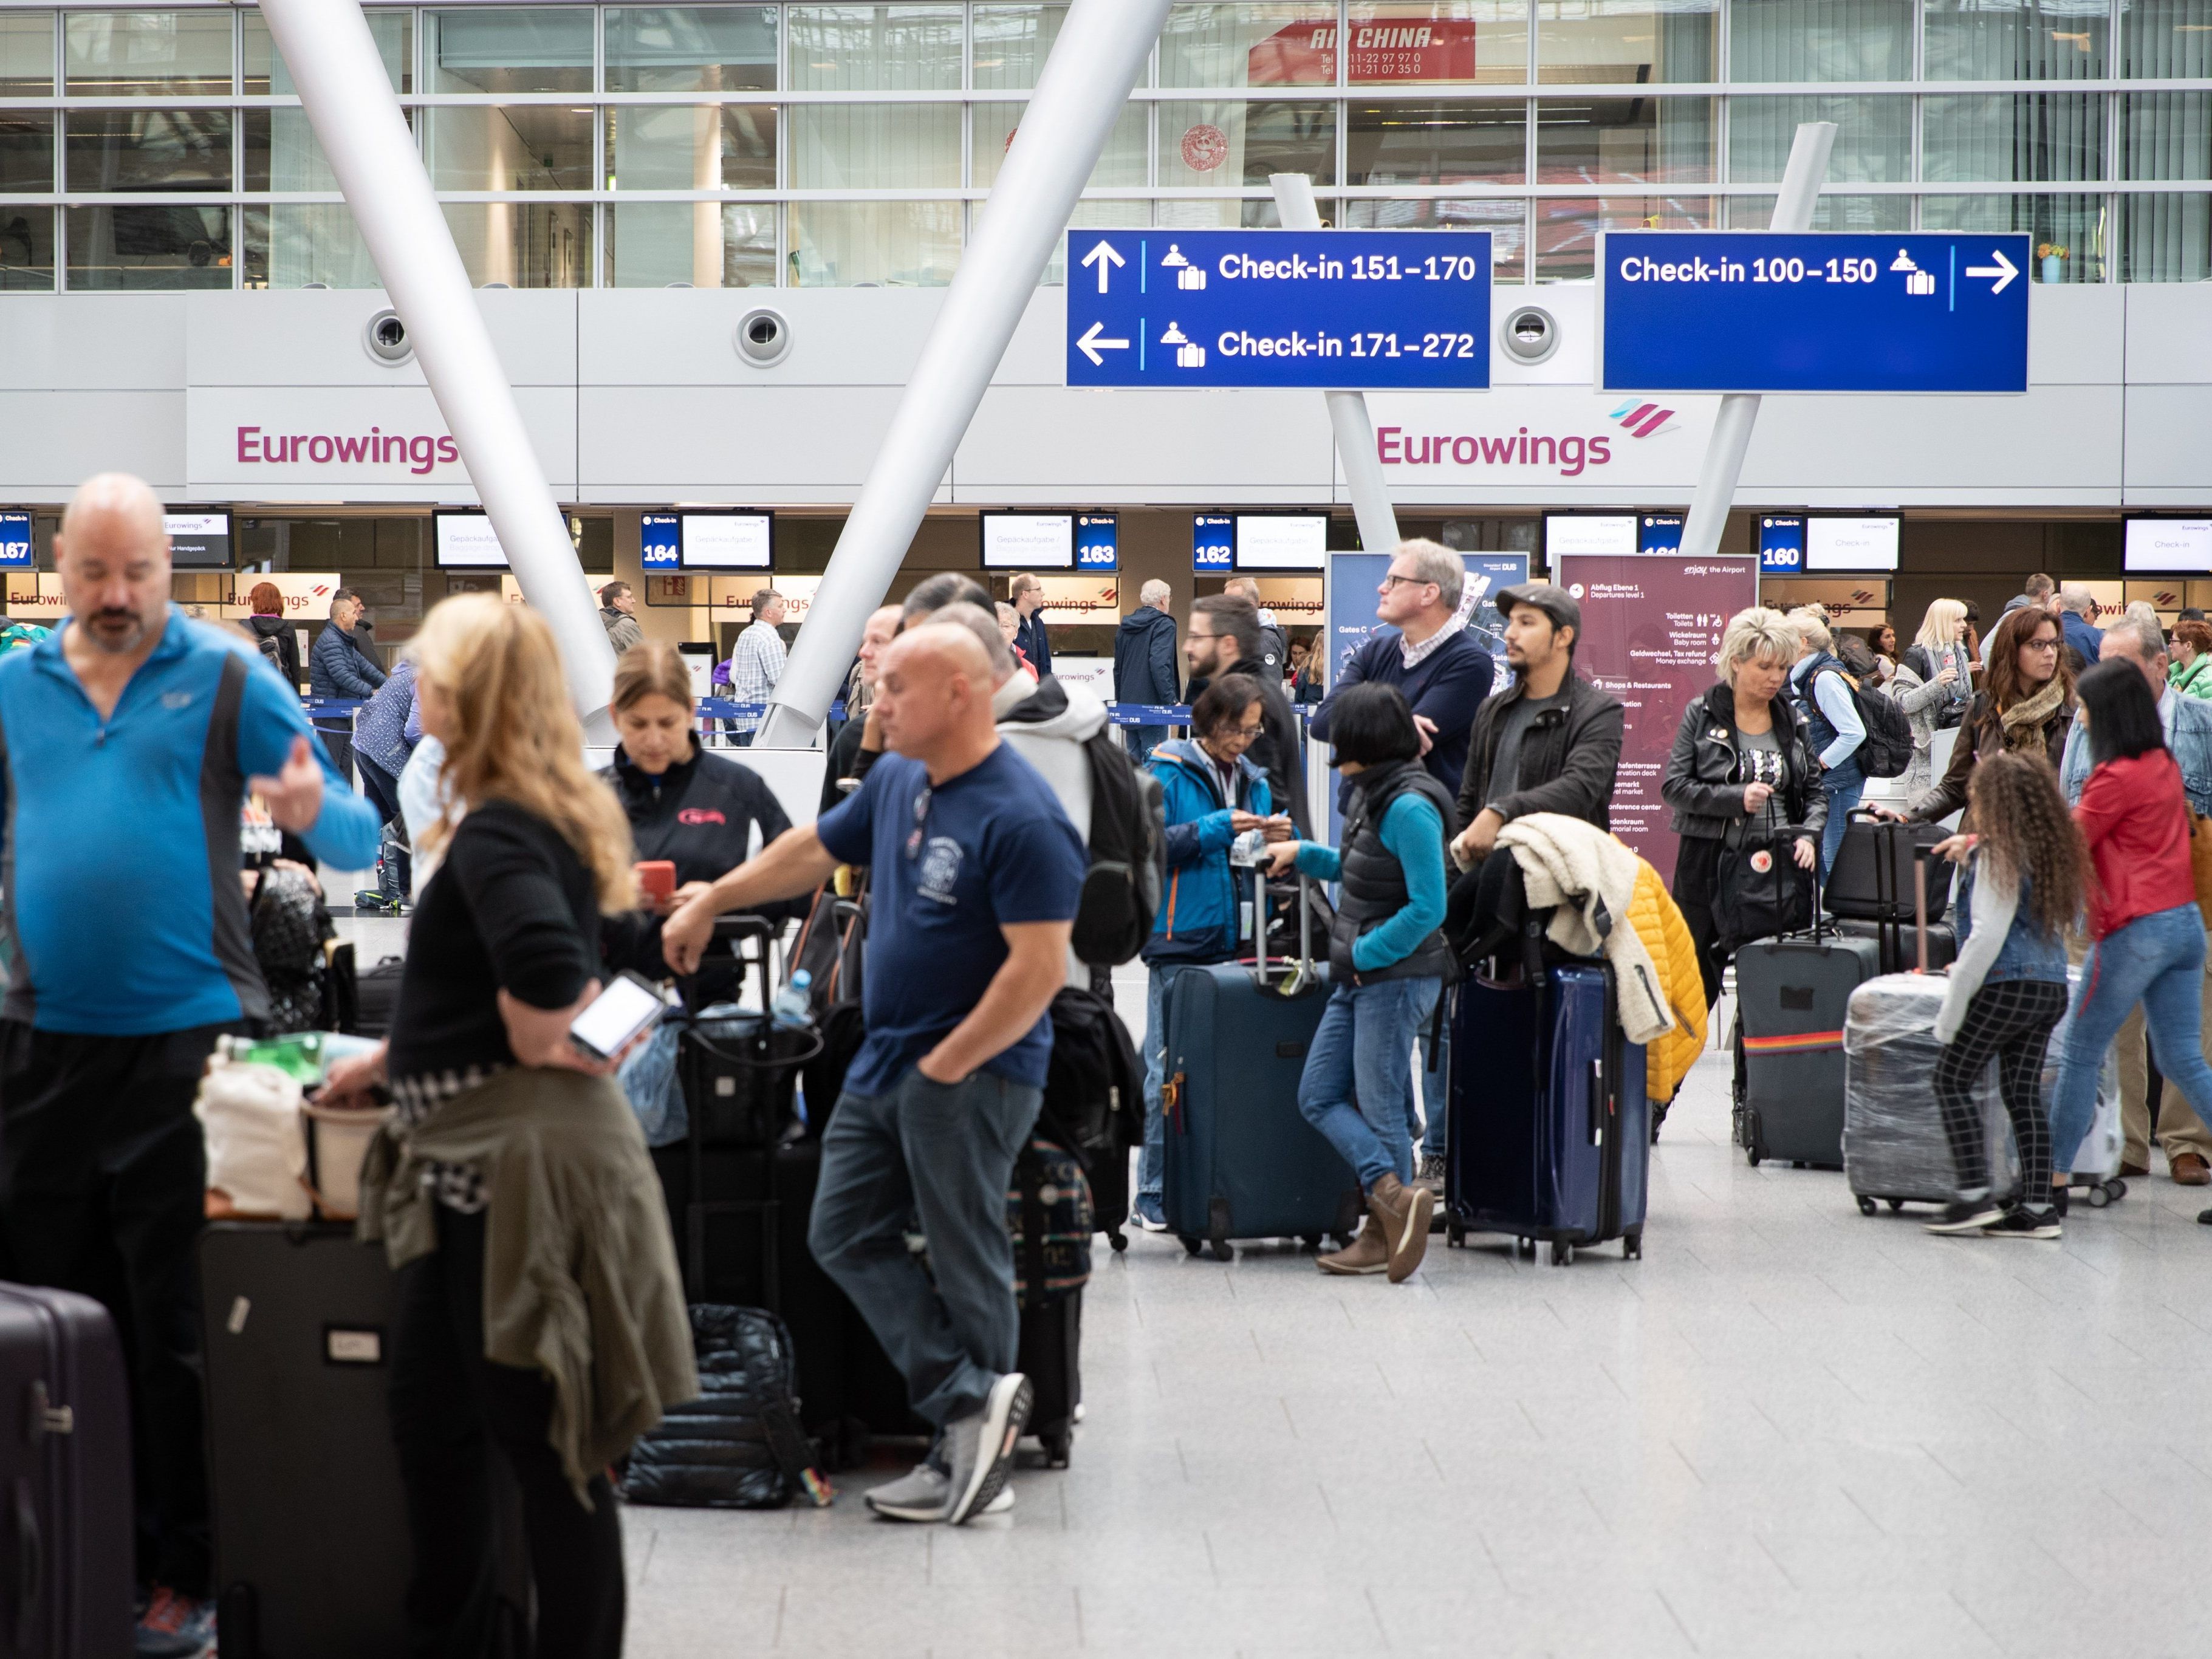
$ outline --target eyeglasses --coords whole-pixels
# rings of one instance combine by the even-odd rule
[[[1389,573],[1384,577],[1382,586],[1387,589],[1400,584],[1420,586],[1431,585],[1424,579]]]
[[[2022,642],[2022,648],[2041,651],[2049,651],[2055,652],[2059,648],[2060,641],[2054,638],[2037,638]]]

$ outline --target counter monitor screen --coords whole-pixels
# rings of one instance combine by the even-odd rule
[[[770,571],[773,567],[772,515],[764,512],[686,513],[681,515],[680,540],[683,568],[689,571]]]
[[[164,514],[164,528],[171,538],[173,568],[179,569],[228,570],[232,563],[231,514],[226,511],[201,511],[184,509]]]
[[[1241,572],[1322,572],[1325,567],[1328,524],[1325,514],[1240,514],[1236,520],[1236,568]]]
[[[1075,567],[1079,571],[1110,573],[1118,571],[1118,518],[1115,514],[1078,515],[1075,520]]]
[[[1893,517],[1845,518],[1809,517],[1807,523],[1806,568],[1808,572],[1890,572],[1898,569],[1900,521]]]
[[[1639,520],[1636,515],[1554,515],[1545,518],[1545,541],[1547,556],[1554,560],[1561,555],[1629,556],[1639,552]]]
[[[1194,517],[1194,574],[1231,574],[1235,568],[1236,520],[1225,515],[1198,514]]]
[[[682,568],[681,520],[673,514],[647,514],[641,516],[641,567],[646,574],[677,573]]]
[[[0,569],[30,570],[35,567],[32,514],[27,513],[0,513]]]
[[[1805,520],[1802,516],[1765,514],[1759,519],[1759,540],[1761,574],[1767,575],[1796,575],[1804,570]]]
[[[2131,519],[2124,524],[2124,571],[2129,574],[2212,575],[2212,520]]]
[[[434,514],[435,566],[444,569],[507,569],[507,559],[487,515],[475,511]]]
[[[1038,513],[986,513],[981,516],[981,566],[985,570],[1067,570],[1075,568],[1075,526],[1073,514]]]

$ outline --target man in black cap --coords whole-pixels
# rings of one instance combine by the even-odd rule
[[[1564,588],[1547,583],[1528,583],[1500,592],[1496,601],[1504,618],[1507,663],[1514,678],[1504,690],[1486,701],[1475,716],[1456,804],[1461,830],[1452,848],[1462,865],[1477,867],[1493,848],[1500,829],[1514,819],[1534,812],[1565,813],[1609,831],[1609,807],[1623,741],[1625,711],[1622,702],[1573,672],[1572,657],[1581,623],[1578,604]]]

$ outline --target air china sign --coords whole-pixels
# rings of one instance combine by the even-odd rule
[[[368,466],[388,470],[401,469],[416,477],[427,477],[440,465],[458,465],[459,459],[456,441],[444,434],[386,432],[374,424],[363,432],[341,434],[267,430],[258,425],[235,426],[235,459],[241,467],[255,465]]]
[[[1347,32],[1350,49],[1348,78],[1352,83],[1422,82],[1473,80],[1476,67],[1476,21],[1468,18],[1421,20],[1406,18],[1352,24]],[[1334,83],[1340,31],[1334,18],[1291,24],[1249,49],[1247,76],[1252,86],[1311,86]]]

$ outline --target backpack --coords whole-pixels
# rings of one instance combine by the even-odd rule
[[[670,1408],[659,1425],[639,1438],[632,1449],[621,1492],[628,1504],[720,1509],[777,1509],[802,1496],[822,1506],[833,1495],[816,1466],[817,1449],[801,1431],[796,1394],[796,1361],[789,1331],[776,1315],[758,1309],[697,1304],[690,1308],[700,1390],[698,1399]]]
[[[1053,1042],[1036,1132],[1080,1160],[1089,1178],[1097,1228],[1118,1238],[1129,1209],[1128,1150],[1142,1138],[1144,1069],[1128,1031],[1108,1000],[1086,988],[1066,986],[1056,994],[1049,1008]]]
[[[1088,866],[1074,921],[1071,944],[1078,960],[1091,964],[1121,965],[1134,959],[1151,933],[1164,887],[1164,799],[1160,781],[1139,767],[1106,731],[1102,730],[1083,742],[1092,787]]]
[[[276,636],[261,634],[258,638],[258,649],[264,660],[289,682],[289,678],[286,675],[283,654]]]
[[[1820,668],[1814,672],[1836,672],[1850,691],[1865,736],[1856,755],[1863,772],[1869,778],[1887,778],[1903,775],[1910,766],[1914,747],[1910,720],[1901,708],[1887,696],[1863,691],[1853,677],[1838,667],[1833,670]]]

